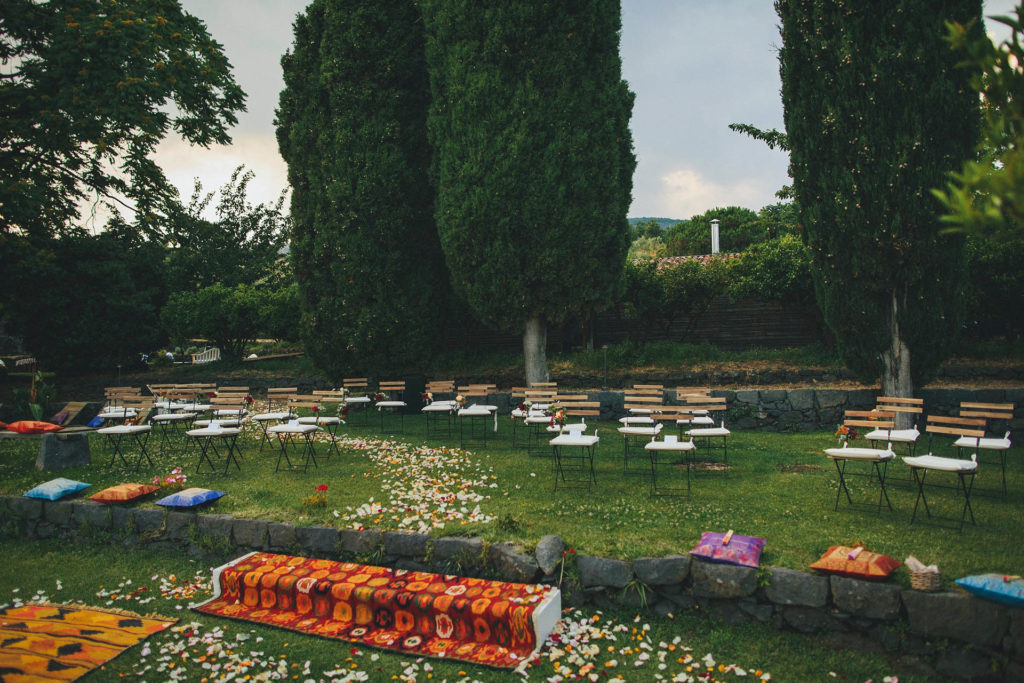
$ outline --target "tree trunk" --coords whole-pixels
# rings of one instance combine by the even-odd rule
[[[913,397],[914,388],[911,373],[911,365],[910,350],[906,343],[902,340],[898,321],[899,301],[896,292],[893,292],[891,308],[888,313],[888,326],[891,336],[889,349],[881,354],[881,358],[883,366],[882,379],[882,393],[886,396],[905,398]],[[897,429],[907,429],[911,427],[913,422],[912,415],[907,413],[896,413],[895,421]]]
[[[540,315],[535,315],[527,320],[523,335],[523,347],[526,381],[528,385],[535,382],[548,382],[550,377],[547,365],[546,354],[547,333],[546,322]]]

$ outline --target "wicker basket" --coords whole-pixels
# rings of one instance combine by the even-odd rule
[[[923,572],[910,572],[911,586],[913,589],[921,591],[936,591],[940,589],[941,585],[941,574],[938,572]]]

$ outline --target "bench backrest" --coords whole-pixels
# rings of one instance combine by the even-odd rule
[[[347,378],[343,379],[343,387],[353,394],[362,394],[369,393],[369,388],[368,379],[364,377],[360,378]]]
[[[426,391],[432,394],[452,394],[455,390],[455,384],[453,380],[434,380],[426,384]]]
[[[565,410],[566,415],[583,417],[600,415],[600,401],[596,401],[590,400],[587,394],[558,394],[553,397],[552,405]]]
[[[298,393],[297,387],[272,387],[267,389],[268,412],[275,403],[283,405],[287,404],[291,396]]]
[[[1014,410],[1015,404],[1011,403],[995,403],[961,402],[959,413],[961,417],[970,418],[978,418],[998,420],[1012,420],[1014,416]]]
[[[887,429],[891,430],[895,428],[895,413],[888,410],[845,410],[843,425],[849,427],[862,427],[880,429]]]
[[[972,418],[941,416],[927,416],[926,432],[930,434],[939,434],[959,436],[984,437],[985,420],[981,418]]]

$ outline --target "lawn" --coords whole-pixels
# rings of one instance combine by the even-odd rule
[[[650,498],[646,477],[622,472],[622,441],[613,424],[597,424],[601,440],[596,459],[596,485],[590,490],[553,490],[552,462],[546,448],[532,453],[511,446],[512,424],[508,415],[498,418],[498,433],[488,432],[487,445],[467,444],[467,451],[458,450],[459,436],[427,439],[422,415],[407,416],[400,435],[398,418],[386,417],[385,439],[381,438],[378,414],[355,414],[341,430],[341,454],[326,460],[326,444],[319,443],[320,464],[308,471],[275,472],[276,451],[258,449],[258,429],[253,425],[243,438],[242,471],[195,474],[196,454],[182,454],[180,443],[163,448],[151,441],[154,463],[137,473],[119,464],[110,467],[110,454],[94,435],[92,466],[59,473],[92,484],[82,495],[126,481],[148,482],[181,466],[188,475],[187,485],[214,488],[228,493],[208,511],[299,524],[425,531],[437,535],[478,535],[489,541],[517,540],[529,549],[545,534],[557,534],[580,553],[628,559],[688,552],[705,530],[727,530],[768,539],[761,564],[803,569],[831,545],[860,543],[902,561],[909,555],[939,565],[947,588],[956,577],[987,571],[1018,573],[1024,564],[1024,547],[1005,541],[1014,537],[1024,521],[1024,473],[1011,450],[1007,475],[1008,496],[1001,495],[998,459],[985,456],[972,500],[978,523],[957,533],[954,519],[910,521],[916,495],[905,466],[898,462],[889,468],[888,490],[894,509],[877,513],[872,505],[849,506],[844,499],[834,512],[838,476],[821,449],[836,444],[834,435],[824,432],[785,434],[737,432],[730,437],[727,470],[709,468],[695,471],[690,496]],[[0,442],[0,493],[19,494],[54,475],[37,472],[33,466],[38,441]],[[932,512],[947,518],[959,518],[960,502],[951,490],[931,493]],[[862,478],[850,483],[856,501],[874,503],[878,489]],[[326,507],[308,507],[301,502],[321,485],[328,486]],[[909,586],[906,571],[899,570],[894,579]]]
[[[377,681],[503,681],[520,679],[513,674],[445,661],[417,659],[242,622],[218,619],[188,610],[188,605],[210,597],[209,567],[179,555],[90,545],[69,547],[65,542],[0,539],[0,605],[36,600],[120,609],[180,619],[175,627],[152,637],[83,679],[88,681],[155,680],[213,681],[222,680]],[[565,612],[556,643],[545,649],[542,659],[526,671],[525,680],[540,681],[570,679],[574,673],[600,673],[596,681],[694,680],[698,675],[711,674],[699,680],[750,681],[766,676],[778,681],[817,680],[882,681],[885,676],[898,675],[900,681],[933,680],[905,668],[905,664],[874,654],[846,649],[824,637],[809,637],[753,625],[724,628],[692,613],[659,618],[622,611],[569,610]]]

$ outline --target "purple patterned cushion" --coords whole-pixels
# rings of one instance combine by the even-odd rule
[[[726,563],[755,568],[759,567],[759,559],[765,543],[765,539],[733,534],[727,545],[722,544],[727,534],[718,532],[703,532],[699,543],[690,553],[695,556],[716,562]]]

